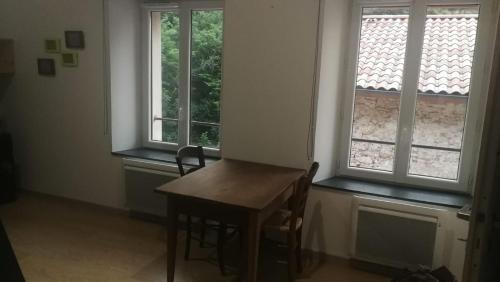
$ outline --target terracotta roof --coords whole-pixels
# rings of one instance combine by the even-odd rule
[[[432,15],[427,18],[424,40],[424,45],[418,90],[422,92],[434,94],[449,94],[468,95],[471,73],[471,69],[475,43],[477,26],[477,15],[470,15]],[[408,25],[408,16],[399,15],[391,16],[363,16],[358,68],[357,88],[391,91],[400,91],[402,82]]]

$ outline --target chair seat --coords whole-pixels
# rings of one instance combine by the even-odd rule
[[[278,230],[284,232],[289,231],[290,229],[290,224],[291,210],[281,209],[274,213],[266,222],[265,228],[268,229],[274,230]],[[301,217],[298,217],[296,223],[295,230],[298,230],[302,226],[303,220]]]
[[[205,224],[211,226],[218,226],[220,223],[217,221],[209,219],[205,219],[200,217],[195,216],[191,216],[192,223],[197,223],[201,221],[203,219],[205,220]]]
[[[205,223],[207,227],[213,227],[218,228],[221,224],[221,222],[215,220],[209,219],[205,219]],[[196,216],[191,216],[192,222],[193,223],[199,223],[203,218]],[[232,228],[230,229],[236,228],[239,226],[232,224],[226,224],[226,228]]]

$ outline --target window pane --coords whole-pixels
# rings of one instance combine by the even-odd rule
[[[195,145],[201,145],[206,147],[219,148],[220,99],[221,81],[222,38],[223,18],[223,12],[219,10],[208,10],[204,11],[193,11],[191,17],[192,22],[191,43],[191,62],[190,117],[191,122],[190,129],[190,144]]]
[[[198,134],[191,136],[191,144],[199,146],[214,148],[219,148],[219,126],[217,125],[204,124],[195,122],[191,122],[191,131]]]
[[[152,136],[154,141],[158,141],[174,143],[178,143],[178,125],[179,91],[179,18],[176,11],[170,11],[166,12],[152,12],[152,19],[152,101],[153,125]],[[159,24],[159,30],[154,29]],[[169,118],[169,121],[164,120]]]
[[[469,94],[473,57],[475,45],[478,15],[479,10],[478,6],[451,7],[428,7],[423,50],[420,69],[410,165],[409,174],[454,180],[458,180],[458,175]]]
[[[393,167],[393,159],[395,146],[393,145],[382,144],[370,142],[362,142],[352,141],[351,147],[350,166],[352,167],[356,167],[372,169],[387,171],[391,171]]]
[[[401,8],[364,8],[362,19],[357,66],[356,88],[355,92],[350,159],[349,166],[363,168],[388,171],[393,171],[395,147],[397,132],[404,65],[407,39],[409,10],[406,6]]]
[[[172,143],[176,143],[178,139],[178,121],[166,120],[161,121],[161,120],[156,121],[162,123],[162,141]]]
[[[411,174],[446,179],[456,179],[458,172],[458,165],[449,165],[452,164],[458,164],[460,157],[460,152],[441,150],[413,147],[411,152],[412,156],[410,165],[411,169]]]

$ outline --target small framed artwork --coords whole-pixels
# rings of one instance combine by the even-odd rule
[[[50,53],[60,53],[61,49],[61,40],[59,39],[45,39],[44,44],[45,48],[45,52]]]
[[[61,53],[62,63],[63,66],[68,67],[77,67],[78,65],[78,55],[77,53],[65,52],[63,53]]]
[[[85,45],[84,35],[83,31],[65,31],[65,43],[67,48],[72,49],[84,49]]]
[[[37,60],[38,64],[38,71],[39,75],[48,76],[55,76],[56,72],[55,67],[55,63],[54,59],[48,58],[40,58]]]

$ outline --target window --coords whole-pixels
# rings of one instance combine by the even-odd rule
[[[223,35],[223,14],[221,2],[211,1],[195,2],[187,1],[176,5],[170,5],[155,7],[146,7],[145,17],[147,20],[146,29],[149,34],[145,50],[148,50],[147,59],[148,86],[147,91],[147,121],[148,129],[145,133],[145,143],[150,147],[173,149],[188,145],[202,145],[208,154],[217,155],[220,148],[220,112],[221,70]]]
[[[471,159],[479,142],[473,124],[481,105],[479,77],[474,77],[474,70],[481,68],[478,48],[479,4],[472,0],[470,2],[460,1],[460,5],[452,4],[448,1],[387,1],[383,4],[372,4],[368,1],[357,1],[355,12],[353,51],[348,80],[346,106],[343,115],[343,137],[342,144],[345,154],[341,157],[340,174],[422,186],[466,191],[472,168]]]

